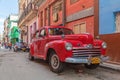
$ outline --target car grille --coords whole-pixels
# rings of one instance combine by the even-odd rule
[[[101,51],[100,48],[94,48],[90,49],[86,48],[73,48],[72,53],[73,53],[73,57],[93,57],[100,56],[101,55]]]

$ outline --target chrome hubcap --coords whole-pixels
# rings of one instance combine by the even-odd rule
[[[53,55],[51,58],[51,66],[55,69],[57,69],[59,66],[59,59],[57,55]]]

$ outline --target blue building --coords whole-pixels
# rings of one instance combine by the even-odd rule
[[[115,63],[120,63],[120,0],[99,0],[99,34],[102,39],[107,42],[108,46],[107,53],[111,58],[111,61]]]

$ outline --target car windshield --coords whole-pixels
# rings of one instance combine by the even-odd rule
[[[62,34],[66,35],[70,35],[73,34],[73,31],[69,29],[63,28],[49,28],[49,34],[52,35],[64,35]]]

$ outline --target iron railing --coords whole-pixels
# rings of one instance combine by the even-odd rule
[[[34,11],[38,10],[37,9],[33,3],[29,3],[28,5],[23,12],[19,19],[18,24],[20,24],[20,22],[33,10]]]

